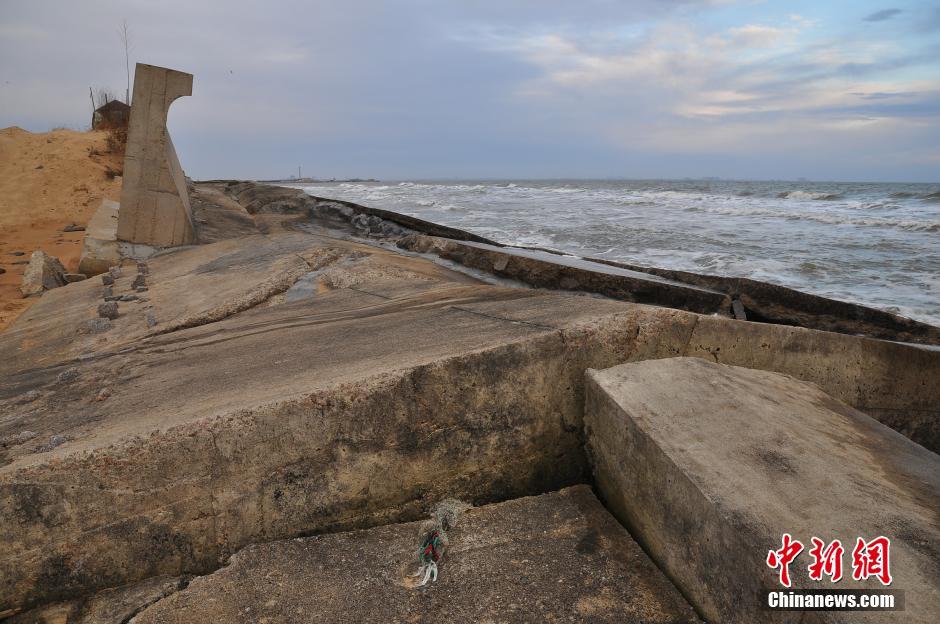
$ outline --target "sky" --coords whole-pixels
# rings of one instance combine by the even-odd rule
[[[112,1],[0,0],[0,127],[16,125],[34,132],[57,127],[88,128],[91,115],[88,87],[105,87],[123,96],[126,86],[124,51],[118,32],[123,19],[130,29],[130,60],[194,73],[193,95],[172,104],[168,124],[185,171],[194,178],[282,178],[302,170],[304,176],[397,179],[468,178],[665,178],[702,177],[868,181],[940,181],[940,3],[935,1],[577,0],[364,0],[285,2],[142,0]]]

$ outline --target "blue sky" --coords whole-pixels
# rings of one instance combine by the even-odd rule
[[[124,59],[116,29],[125,17],[131,29],[133,60],[176,68],[195,74],[194,95],[174,103],[169,122],[184,167],[192,177],[284,177],[302,165],[304,174],[325,177],[367,176],[384,178],[655,177],[797,178],[848,180],[940,181],[940,4],[933,2],[866,2],[622,0],[435,0],[312,2],[163,1],[79,2],[0,0],[0,124],[40,131],[56,126],[86,127],[90,119],[89,85],[124,92]]]

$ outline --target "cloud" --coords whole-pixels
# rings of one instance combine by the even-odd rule
[[[728,31],[732,42],[736,45],[748,47],[770,47],[774,45],[789,31],[779,28],[753,24],[749,24],[744,26],[733,28]]]
[[[486,3],[461,0],[349,0],[343,4],[322,0],[278,0],[265,4],[226,0],[143,2],[46,0],[42,3],[6,3],[0,31],[0,124],[44,130],[57,125],[86,126],[90,120],[89,85],[124,91],[124,58],[115,30],[125,16],[133,32],[134,59],[194,73],[194,95],[174,103],[169,121],[184,166],[193,177],[274,177],[295,171],[298,164],[313,175],[387,178],[651,175],[660,176],[708,175],[768,177],[805,174],[806,154],[825,154],[818,177],[856,168],[855,177],[936,177],[935,168],[910,164],[916,154],[934,154],[940,141],[939,43],[926,30],[934,5],[906,6],[911,32],[866,28],[809,6],[798,16],[784,0],[733,3],[687,0],[584,0],[518,0]],[[716,162],[741,169],[713,171]]]
[[[903,12],[901,9],[894,8],[890,8],[877,11],[863,18],[864,21],[871,22],[877,22],[889,20]]]

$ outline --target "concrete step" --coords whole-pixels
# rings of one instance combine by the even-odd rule
[[[785,532],[805,544],[806,551],[790,568],[794,588],[832,589],[883,588],[880,580],[852,581],[852,553],[858,538],[890,537],[891,588],[905,591],[904,612],[858,613],[813,612],[814,621],[845,621],[936,622],[940,609],[940,457],[828,395],[817,387],[780,374],[728,366],[691,358],[675,358],[627,364],[600,371],[589,371],[586,392],[585,425],[597,486],[608,506],[705,617],[716,622],[804,622],[805,613],[762,610],[765,589],[781,588],[777,573],[765,563],[769,551],[779,549]],[[828,543],[838,538],[845,547],[845,577],[838,585],[809,579],[807,569],[813,535]]]

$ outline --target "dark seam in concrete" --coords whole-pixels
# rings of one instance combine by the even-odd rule
[[[855,409],[862,411],[869,409],[879,410],[893,412],[913,412],[936,413],[940,412],[940,408],[935,409],[927,408],[911,408],[883,407],[866,405],[864,406],[855,406]]]
[[[387,300],[393,300],[393,298],[391,297],[374,293],[350,286],[347,286],[346,288],[360,293],[377,297]]]
[[[522,324],[541,329],[556,331],[562,330],[562,328],[521,320],[506,318],[494,315],[487,314],[483,312],[473,310],[454,305],[456,306],[449,306],[453,309],[492,319],[517,324]]]

